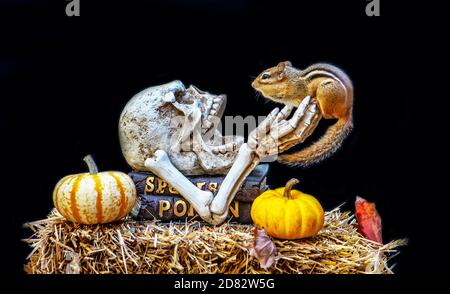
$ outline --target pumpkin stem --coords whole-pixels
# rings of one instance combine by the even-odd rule
[[[96,175],[98,172],[98,168],[92,156],[92,155],[88,154],[90,155],[85,156],[83,159],[86,163],[88,165],[89,173],[92,175]]]
[[[284,197],[288,199],[292,199],[291,192],[292,187],[298,183],[299,183],[299,180],[295,178],[292,178],[286,183],[284,191]]]

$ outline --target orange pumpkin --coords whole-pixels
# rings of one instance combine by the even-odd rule
[[[91,156],[86,156],[84,159],[88,165],[90,172],[66,176],[57,183],[53,193],[53,201],[55,206],[59,213],[72,222],[87,224],[91,224],[106,223],[121,219],[131,211],[137,201],[136,190],[134,183],[130,177],[124,173],[115,171],[105,172],[98,172],[97,167]]]
[[[287,182],[286,187],[266,191],[256,198],[251,209],[251,216],[255,225],[265,229],[270,236],[281,239],[293,240],[312,236],[318,233],[323,226],[324,220],[324,211],[317,199],[312,196],[297,190],[291,190],[293,186],[299,182],[296,178]]]

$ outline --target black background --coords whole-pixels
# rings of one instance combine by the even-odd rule
[[[291,168],[273,162],[269,182],[273,188],[294,176],[301,178],[299,188],[318,197],[326,210],[345,202],[344,209],[352,209],[356,194],[375,202],[383,220],[384,241],[407,237],[410,243],[394,260],[399,276],[414,274],[433,276],[448,272],[448,163],[446,110],[448,97],[448,14],[440,1],[418,2],[381,0],[381,17],[369,17],[365,13],[366,1],[294,1],[290,2],[240,1],[81,1],[81,16],[69,18],[65,14],[66,1],[0,1],[1,44],[0,49],[0,124],[2,135],[2,179],[5,219],[9,234],[2,234],[10,254],[5,257],[10,264],[1,269],[20,276],[24,260],[30,249],[19,240],[30,233],[21,228],[21,223],[44,218],[52,207],[51,193],[56,182],[63,176],[84,171],[83,155],[92,153],[101,169],[128,171],[128,166],[121,154],[117,132],[118,118],[123,107],[134,94],[147,87],[177,79],[213,93],[227,93],[228,101],[225,115],[265,115],[277,105],[257,98],[249,82],[262,70],[284,60],[290,60],[296,67],[303,68],[314,62],[330,62],[344,69],[352,79],[355,87],[355,129],[338,153],[327,161],[307,169]]]

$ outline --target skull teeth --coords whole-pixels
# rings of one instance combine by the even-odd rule
[[[237,150],[236,149],[236,143],[234,142],[229,142],[229,143],[217,146],[213,146],[211,149],[214,154],[225,154],[228,152]]]
[[[213,127],[215,121],[219,113],[219,111],[224,101],[224,97],[216,97],[212,99],[207,99],[206,104],[206,110],[203,114],[204,119],[202,123],[202,134],[204,134]]]
[[[209,114],[210,115],[215,116],[217,113],[217,111],[220,106],[218,103],[213,103],[215,104],[212,104]]]
[[[212,126],[212,122],[208,120],[206,120],[203,122],[202,129],[208,129]]]

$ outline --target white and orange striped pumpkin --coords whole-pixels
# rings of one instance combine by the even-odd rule
[[[97,224],[106,223],[119,220],[125,216],[131,211],[137,201],[136,190],[134,183],[130,177],[124,173],[115,171],[103,172],[98,172],[97,167],[91,156],[89,155],[84,158],[89,168],[89,173],[85,173],[66,176],[57,183],[53,193],[53,201],[56,208],[64,217],[73,222],[85,224]]]

